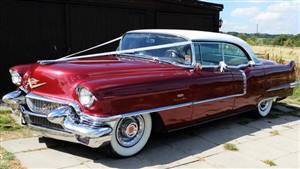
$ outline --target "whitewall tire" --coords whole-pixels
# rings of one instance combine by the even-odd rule
[[[148,141],[151,133],[152,127],[152,122],[151,115],[149,114],[144,114],[146,115],[142,115],[124,118],[115,123],[110,144],[111,144],[111,149],[113,154],[119,157],[129,157],[134,155],[140,152],[144,147]]]
[[[265,117],[270,113],[273,103],[273,98],[267,98],[269,99],[265,99],[259,102],[258,107],[258,111],[260,116]]]

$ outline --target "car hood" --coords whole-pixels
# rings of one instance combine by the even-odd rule
[[[162,63],[155,61],[140,58],[124,57],[108,56],[110,57],[103,57],[84,59],[70,61],[66,62],[62,62],[53,64],[33,64],[28,72],[24,76],[24,78],[22,86],[27,90],[34,93],[39,94],[53,96],[60,98],[65,98],[67,97],[71,99],[74,98],[75,90],[77,86],[86,82],[91,81],[97,79],[101,79],[106,82],[106,84],[116,78],[125,77],[137,76],[146,74],[155,77],[164,76],[166,72],[172,72],[175,70],[183,69],[179,67],[174,65]]]

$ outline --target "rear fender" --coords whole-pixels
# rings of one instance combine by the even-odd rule
[[[295,61],[291,61],[287,64],[278,64],[274,65],[266,66],[265,72],[266,76],[266,91],[264,97],[265,98],[272,97],[276,97],[283,98],[292,95],[294,86],[292,84],[296,82],[296,65]]]

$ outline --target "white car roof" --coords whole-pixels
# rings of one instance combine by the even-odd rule
[[[218,33],[202,31],[192,30],[186,30],[168,29],[144,29],[140,30],[135,30],[127,32],[128,33],[148,33],[165,34],[177,36],[184,38],[191,41],[218,41],[232,43],[240,46],[246,50],[246,51],[250,56],[252,58],[256,57],[251,47],[243,40],[234,36],[222,33]]]

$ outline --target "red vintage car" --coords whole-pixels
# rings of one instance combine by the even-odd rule
[[[41,136],[78,143],[91,147],[96,148],[106,142],[110,143],[113,154],[123,157],[135,155],[146,145],[152,131],[158,128],[170,131],[256,109],[259,115],[264,117],[269,114],[273,101],[292,95],[293,88],[297,86],[294,60],[285,65],[266,60],[258,59],[248,44],[239,38],[224,34],[207,32],[183,30],[137,30],[128,32],[123,36],[115,40],[97,46],[84,51],[83,52],[120,40],[117,51],[105,53],[78,56],[81,52],[65,57],[55,60],[44,60],[37,63],[12,67],[10,71],[13,83],[18,86],[17,90],[4,96],[3,101],[10,104],[17,104],[20,108],[22,123],[41,133]]]

